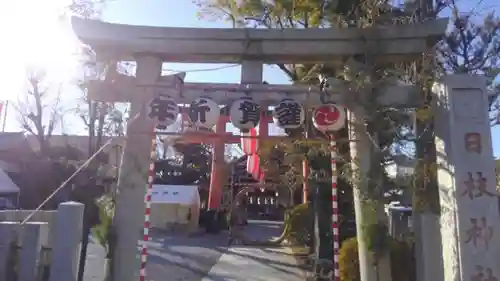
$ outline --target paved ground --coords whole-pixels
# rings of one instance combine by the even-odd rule
[[[103,248],[99,245],[94,243],[89,243],[86,263],[84,277],[84,281],[103,281],[104,277],[104,269],[103,265],[104,261],[104,252]]]
[[[149,253],[147,269],[148,279],[152,281],[236,281],[243,280],[250,281],[273,280],[302,281],[300,270],[296,268],[293,257],[279,248],[246,247],[233,244],[228,250],[227,243],[227,234],[212,235],[206,234],[196,237],[186,237],[178,235],[169,235],[157,233],[152,235],[153,239],[148,243]],[[98,245],[92,244],[89,248],[85,277],[85,281],[102,281],[103,252]],[[252,238],[262,240],[279,235],[282,227],[282,222],[251,221],[245,232]]]
[[[156,238],[150,242],[148,251],[149,253],[147,267],[147,273],[150,281],[199,281],[204,277],[227,249],[227,239],[225,235],[210,235],[206,234],[199,237],[174,237]]]
[[[289,250],[278,247],[271,248],[243,246],[239,245],[232,245],[222,256],[202,281],[286,281],[304,281],[304,274],[297,266],[294,258],[291,254]],[[251,221],[245,232],[250,238],[262,240],[280,236],[282,228],[282,222],[266,221]]]
[[[304,275],[302,271],[298,269],[295,263],[295,259],[287,251],[278,248],[242,247],[231,247],[227,253],[223,254],[217,263],[208,273],[206,277],[201,281],[304,281]]]
[[[185,237],[172,235],[158,234],[152,234],[152,240],[148,244],[148,254],[147,268],[148,280],[155,281],[198,281],[202,279],[219,259],[222,254],[227,248],[227,239],[226,235],[205,235],[198,237]],[[104,273],[103,269],[104,253],[101,247],[95,244],[91,244],[88,249],[87,262],[84,279],[86,281],[102,281]]]

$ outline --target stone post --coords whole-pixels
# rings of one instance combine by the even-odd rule
[[[16,241],[16,230],[19,226],[19,222],[2,221],[4,222],[0,222],[0,281],[5,281],[10,280],[9,274],[11,270],[9,263],[9,258],[12,253],[11,249],[11,243]]]
[[[262,84],[263,80],[263,66],[262,62],[258,61],[243,61],[241,64],[241,84]]]
[[[351,162],[352,169],[357,177],[353,186],[353,193],[357,235],[359,256],[360,272],[360,281],[366,281],[381,280],[388,281],[392,281],[390,262],[390,257],[387,255],[380,257],[376,265],[373,255],[368,251],[368,247],[365,240],[365,232],[367,211],[365,207],[362,190],[367,190],[368,186],[367,178],[370,169],[371,159],[374,144],[372,144],[363,127],[362,109],[355,109],[348,113]],[[386,217],[382,206],[376,206],[375,214],[367,214],[375,216],[380,220]]]
[[[44,222],[28,222],[21,228],[22,238],[21,236],[22,246],[19,254],[18,281],[30,281],[37,280],[39,262],[40,260],[40,254],[43,241],[47,241],[48,235],[48,223]]]
[[[436,96],[435,113],[435,140],[438,167],[437,176],[440,195],[442,244],[443,248],[444,281],[453,281],[498,280],[500,273],[498,265],[500,258],[500,214],[498,210],[498,200],[495,185],[495,172],[488,112],[488,96],[485,77],[461,74],[445,77],[441,82],[435,84],[433,91]]]
[[[263,66],[262,62],[258,61],[243,61],[241,64],[241,79],[240,77],[241,84],[263,84]],[[267,122],[262,117],[265,116],[261,114],[261,117],[259,124],[259,129],[261,124],[263,124],[263,122]],[[261,111],[267,110],[267,105],[265,108],[261,107]],[[265,128],[269,124],[264,124]],[[259,145],[259,140],[257,140],[257,145]],[[258,200],[264,200],[263,198]],[[260,133],[260,131],[257,132]]]
[[[76,281],[77,279],[83,224],[84,204],[76,202],[64,202],[59,205],[56,215],[54,228],[52,232],[53,234],[53,242],[51,260],[50,281]]]
[[[417,210],[413,210],[412,219],[412,228],[414,235],[415,242],[416,272],[417,281],[443,281],[443,262],[441,254],[442,244],[441,246],[440,216],[429,211],[418,212]]]
[[[126,140],[124,145],[117,188],[116,207],[114,220],[115,230],[117,236],[112,268],[113,281],[127,281],[138,280],[139,266],[139,243],[141,239],[145,208],[144,200],[147,182],[147,174],[150,163],[151,135],[154,125],[154,121],[147,117],[147,105],[154,97],[156,89],[151,87],[144,87],[142,91],[131,97],[130,120],[127,125],[127,133]],[[136,58],[137,64],[136,76],[138,85],[155,84],[161,76],[162,61],[160,57],[141,56]]]

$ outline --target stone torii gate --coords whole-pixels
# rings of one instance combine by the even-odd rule
[[[139,116],[128,123],[127,138],[121,165],[115,218],[118,236],[114,259],[115,281],[126,281],[137,280],[139,265],[137,249],[143,218],[145,188],[153,121],[146,118],[146,106],[158,90],[167,94],[179,103],[188,104],[196,98],[206,95],[209,89],[211,99],[220,104],[227,104],[250,93],[254,100],[266,105],[288,97],[313,107],[320,104],[319,89],[315,87],[277,85],[262,85],[262,71],[264,63],[288,63],[341,62],[349,57],[366,54],[367,46],[376,45],[373,55],[378,59],[395,61],[415,58],[428,49],[429,42],[441,37],[447,25],[447,20],[440,20],[410,25],[375,27],[361,31],[355,28],[340,29],[276,30],[246,29],[200,29],[133,26],[73,18],[73,29],[81,41],[91,46],[96,52],[99,58],[116,61],[137,61],[136,77],[117,77],[111,81],[96,81],[92,90],[92,98],[106,102],[131,101],[131,116]],[[181,76],[161,76],[162,62],[217,63],[241,63],[241,84],[184,83]],[[500,276],[500,272],[491,263],[500,257],[498,235],[491,238],[489,255],[475,252],[474,259],[460,259],[455,249],[459,248],[460,256],[474,251],[457,238],[454,243],[459,246],[442,251],[454,270],[445,267],[445,280],[468,280],[474,274]],[[403,105],[409,107],[415,105],[417,89],[413,86],[395,84],[382,89],[379,103],[391,106]],[[351,128],[351,150],[352,158],[361,160],[353,164],[364,175],[369,169],[371,144],[364,134]],[[448,222],[447,233],[465,229],[469,212],[467,207],[451,202],[447,219],[458,213],[461,217],[458,221]],[[361,240],[359,246],[362,281],[375,280],[376,273],[372,267],[366,247]],[[491,157],[491,145],[490,136],[483,125],[480,134],[483,155],[475,158],[486,166]],[[335,93],[333,101],[342,104],[351,92],[349,85],[339,81],[330,87]],[[486,203],[478,214],[486,216],[494,229],[500,231],[500,219],[492,211],[493,203]],[[438,96],[450,97],[448,101],[454,102],[453,95],[463,95],[455,91],[457,80],[444,81]],[[444,190],[454,190],[460,176],[447,174],[445,179],[444,172],[439,177]],[[470,77],[468,86],[478,90],[470,102],[476,102],[486,94],[481,82]],[[360,195],[355,191],[355,204],[358,235],[363,236]],[[460,140],[452,125],[443,135],[444,149],[447,154],[460,153],[457,149],[450,151],[450,132]],[[451,122],[454,109],[448,110],[435,119],[443,124],[439,118]],[[426,264],[425,272],[430,278],[437,269],[434,264]],[[493,172],[489,169],[473,172],[489,178]],[[458,200],[458,195],[449,191],[446,203]],[[380,264],[381,276],[387,277],[388,264]],[[358,108],[350,108],[350,118],[355,121]],[[490,188],[493,179],[478,182]],[[477,228],[482,226],[480,217],[472,224]],[[455,165],[458,160],[447,158],[444,162]],[[486,257],[491,258],[491,262],[485,264]],[[215,155],[216,162],[222,155]],[[137,170],[138,165],[145,170]],[[358,185],[355,190],[363,188]]]

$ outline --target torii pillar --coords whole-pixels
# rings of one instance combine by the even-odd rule
[[[142,88],[143,90],[131,97],[131,109],[130,113],[131,119],[127,125],[127,134],[122,156],[117,187],[115,214],[113,223],[116,228],[116,244],[114,248],[112,269],[113,281],[120,281],[139,280],[138,272],[139,264],[139,243],[142,239],[142,230],[144,222],[144,199],[147,182],[148,169],[150,165],[150,152],[152,147],[151,133],[146,133],[154,129],[154,121],[147,117],[147,105],[155,96],[155,88]],[[162,62],[161,58],[146,56],[136,57],[137,65],[136,75],[138,83],[151,84],[156,83],[161,74]]]

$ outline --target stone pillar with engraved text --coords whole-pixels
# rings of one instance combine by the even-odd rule
[[[488,114],[488,97],[485,78],[481,76],[464,75],[450,75],[434,86],[433,90],[436,97],[435,119],[436,129],[435,141],[437,153],[437,176],[440,195],[444,277],[444,281],[497,281],[500,274],[498,263],[500,259],[500,216],[495,188],[495,172]]]

